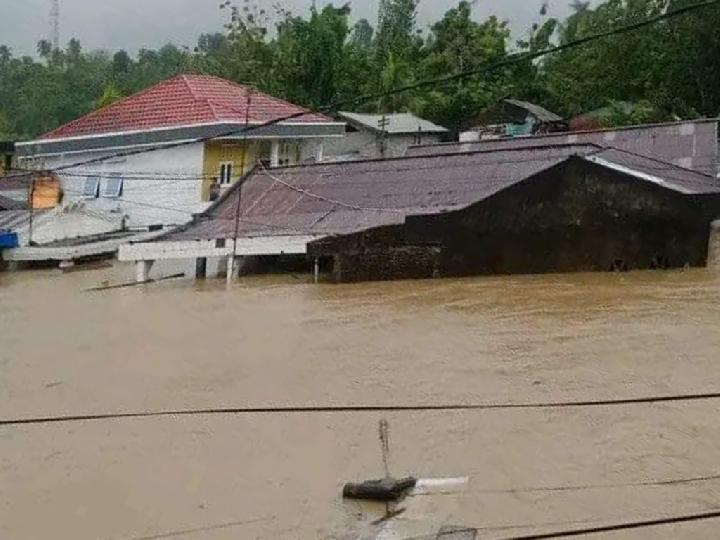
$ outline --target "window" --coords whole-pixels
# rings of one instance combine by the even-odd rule
[[[294,165],[299,162],[299,145],[293,143],[289,143],[285,142],[280,144],[279,153],[279,166],[285,166]]]
[[[219,176],[218,180],[221,185],[227,185],[232,182],[233,164],[232,162],[224,162],[220,164]]]
[[[122,176],[118,173],[114,173],[104,180],[101,193],[103,198],[117,198],[121,196],[122,192],[123,184],[123,180]]]
[[[90,177],[86,178],[83,186],[82,195],[83,198],[98,198],[100,179],[99,177]]]

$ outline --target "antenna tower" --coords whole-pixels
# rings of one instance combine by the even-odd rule
[[[50,22],[51,26],[51,40],[54,51],[60,49],[60,0],[51,0]]]

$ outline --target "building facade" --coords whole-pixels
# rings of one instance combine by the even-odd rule
[[[442,142],[448,133],[447,129],[408,113],[400,113],[383,115],[342,112],[338,114],[339,120],[346,123],[345,136],[327,142],[324,149],[324,161],[357,160],[402,157],[410,146],[421,144],[436,144]]]
[[[344,124],[240,85],[214,77],[191,75],[180,75],[60,127],[36,140],[17,144],[20,165],[31,169],[56,171],[62,182],[63,204],[73,204],[80,201],[91,210],[125,216],[129,228],[177,225],[187,222],[194,214],[203,211],[212,199],[234,184],[258,162],[269,167],[296,164],[309,154],[322,158],[323,146],[327,140],[344,135]]]

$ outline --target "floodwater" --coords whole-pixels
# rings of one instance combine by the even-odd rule
[[[409,405],[548,402],[622,398],[720,391],[720,277],[708,271],[508,277],[351,285],[313,285],[303,276],[248,277],[226,288],[224,281],[169,281],[139,288],[84,293],[86,288],[131,279],[132,266],[60,274],[56,269],[0,275],[0,419],[189,409],[325,405]],[[641,486],[631,484],[720,475],[720,401],[703,401],[587,408],[456,411],[172,416],[0,427],[0,538],[4,540],[69,539],[355,539],[367,536],[378,510],[340,499],[343,482],[383,476],[377,423],[385,417],[390,423],[390,470],[397,476],[412,474],[423,478],[470,477],[460,492],[410,497],[398,525],[455,525],[479,528],[479,538],[509,538],[526,534],[704,512],[720,507],[720,480]],[[712,538],[720,536],[720,520],[613,533],[600,538]]]

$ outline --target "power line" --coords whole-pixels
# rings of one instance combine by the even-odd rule
[[[528,493],[556,493],[585,491],[608,490],[624,488],[647,487],[656,487],[673,486],[695,484],[720,480],[720,474],[707,475],[685,478],[680,478],[664,480],[654,480],[650,481],[617,483],[573,485],[563,486],[550,486],[526,487],[507,489],[486,489],[470,490],[469,493],[480,494],[505,494]]]
[[[139,537],[134,537],[128,540],[161,540],[183,536],[188,536],[192,534],[203,533],[207,533],[213,531],[235,528],[249,525],[274,520],[275,516],[270,517],[250,519],[242,521],[237,521],[212,525],[203,527],[199,527],[191,529],[180,530]]]
[[[314,199],[319,200],[338,206],[357,211],[371,211],[392,213],[407,214],[405,210],[394,208],[363,207],[346,203],[345,202],[329,198],[322,196],[311,191],[289,183],[271,174],[265,166],[261,162],[260,166],[264,173],[264,175],[274,182],[278,183],[287,188],[297,192],[303,195]]]
[[[300,414],[323,413],[335,414],[340,413],[405,412],[434,412],[509,410],[559,409],[609,407],[703,401],[720,399],[720,392],[713,393],[615,399],[557,402],[461,404],[366,406],[361,405],[333,406],[291,406],[195,409],[185,410],[92,414],[12,419],[0,420],[0,426],[66,423],[118,419],[136,419],[156,417],[203,416],[214,415]]]
[[[318,108],[314,112],[322,114],[336,111],[339,107],[355,106],[368,102],[425,87],[448,83],[495,71],[519,63],[529,61],[584,45],[599,40],[636,31],[652,25],[712,6],[720,4],[720,0],[707,0],[698,3],[672,10],[645,20],[581,38],[535,52],[513,54],[503,60],[470,70],[464,70],[451,75],[421,81],[386,91],[338,101],[326,106]],[[231,130],[210,136],[181,141],[156,147],[138,149],[104,156],[66,165],[53,169],[55,171],[66,170],[118,158],[132,156],[160,150],[174,148],[247,133],[311,114],[313,110],[303,110],[296,113],[251,126]]]
[[[613,525],[593,527],[581,529],[559,531],[548,533],[507,537],[506,540],[542,540],[567,537],[595,535],[604,533],[646,528],[678,524],[710,520],[720,519],[720,511],[713,511],[709,512],[677,516],[644,521],[630,521]]]

